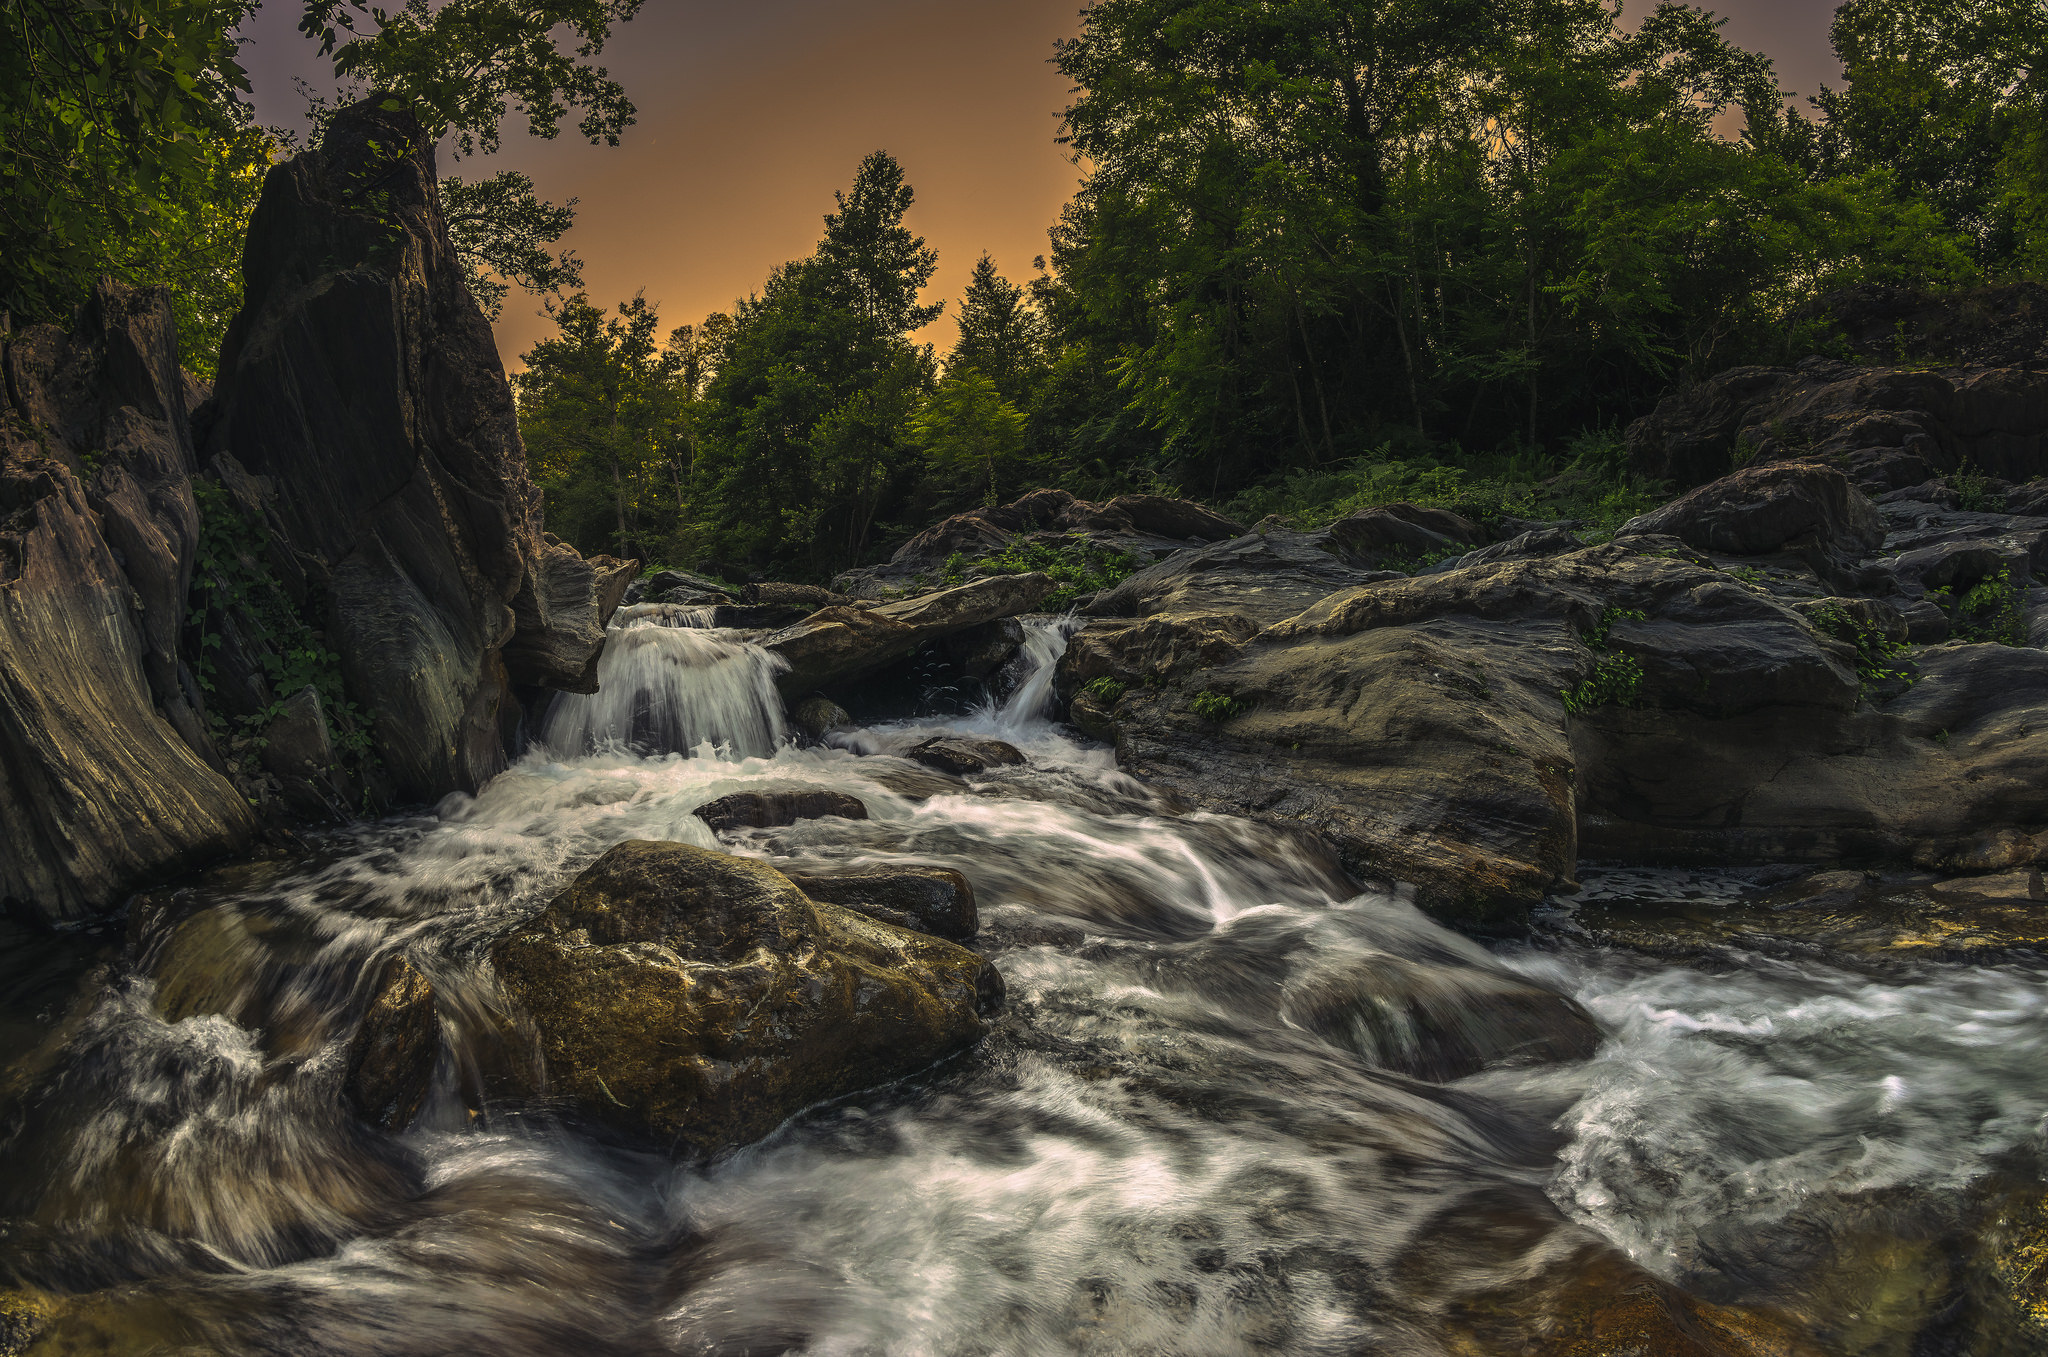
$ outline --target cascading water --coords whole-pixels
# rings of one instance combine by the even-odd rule
[[[784,743],[768,658],[730,635],[624,615],[604,656],[606,690],[550,713],[548,743],[471,798],[330,840],[312,862],[238,867],[150,918],[43,1049],[12,1069],[0,1204],[0,1275],[73,1296],[52,1340],[261,1353],[1130,1354],[1558,1352],[1582,1305],[1651,1285],[1624,1257],[1712,1299],[1792,1316],[1821,1353],[2025,1353],[2025,1332],[1917,1350],[1955,1252],[1929,1222],[2038,1148],[2048,1096],[2048,980],[2037,963],[1843,965],[1731,951],[1688,964],[1599,950],[1575,938],[1567,910],[1535,946],[1490,950],[1443,930],[1396,897],[1357,893],[1314,844],[1227,816],[1177,814],[1042,715],[1067,623],[1033,621],[1009,701],[957,721],[866,730],[841,749]],[[982,1048],[922,1077],[803,1114],[764,1141],[716,1162],[684,1164],[462,1098],[465,1071],[489,1059],[494,992],[480,950],[614,842],[645,837],[719,846],[692,808],[737,789],[822,786],[860,797],[871,815],[746,832],[722,845],[798,872],[933,863],[971,877],[1010,1002]],[[445,1032],[435,1100],[402,1136],[372,1133],[340,1106],[351,1018],[385,958],[402,951],[433,978]],[[1029,764],[950,781],[886,752],[941,728],[999,735],[1029,752]]]
[[[626,748],[645,754],[691,751],[704,744],[739,755],[767,755],[786,740],[787,730],[773,679],[784,663],[754,645],[708,629],[712,609],[653,604],[621,608],[611,624],[598,666],[596,694],[558,694],[543,722],[542,740],[552,751],[571,757],[605,748]]]

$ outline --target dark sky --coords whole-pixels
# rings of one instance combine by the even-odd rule
[[[609,305],[644,289],[668,326],[697,320],[759,286],[773,265],[811,251],[833,197],[868,151],[886,148],[902,163],[918,197],[909,224],[940,251],[933,295],[956,299],[977,256],[987,250],[1005,274],[1021,281],[1078,174],[1053,139],[1069,86],[1047,62],[1054,41],[1077,30],[1077,0],[747,0],[649,0],[640,17],[619,30],[603,59],[641,110],[619,148],[590,147],[568,126],[554,143],[527,138],[514,120],[498,157],[441,168],[473,177],[513,167],[529,173],[547,198],[580,198],[579,223],[564,241],[581,255],[592,300]],[[1723,0],[1729,38],[1777,60],[1781,84],[1805,97],[1838,75],[1826,42],[1834,5],[1826,0]],[[327,67],[296,29],[299,0],[269,0],[250,25],[245,54],[263,121],[294,124],[303,106],[291,83],[295,74],[331,88]],[[496,329],[507,363],[552,328],[531,298],[514,291]],[[949,308],[924,337],[948,347],[955,335]],[[1652,0],[1630,0],[1629,11],[1639,14]]]

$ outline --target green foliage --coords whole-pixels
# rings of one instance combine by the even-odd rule
[[[957,317],[958,339],[945,364],[948,375],[969,369],[985,375],[1007,403],[1026,403],[1044,376],[1047,363],[1047,325],[1021,289],[1003,278],[986,252],[975,265]]]
[[[517,171],[505,171],[473,184],[451,175],[440,179],[439,190],[444,218],[473,297],[490,320],[498,318],[511,283],[529,292],[557,297],[582,285],[581,263],[570,250],[552,254],[547,248],[574,224],[576,198],[558,206],[537,197],[531,178]]]
[[[227,322],[240,304],[240,243],[273,149],[272,138],[254,126],[243,98],[248,88],[232,31],[254,8],[253,0],[95,0],[91,3],[0,0],[0,307],[18,322],[64,322],[101,274],[136,284],[170,284],[185,365],[210,376]]]
[[[1189,698],[1186,706],[1189,711],[1203,720],[1219,724],[1247,710],[1247,706],[1231,696],[1215,690],[1205,689]]]
[[[218,694],[217,654],[230,621],[263,669],[273,700],[263,709],[228,720],[214,703],[208,709],[209,722],[224,751],[252,772],[267,729],[292,697],[310,685],[320,699],[331,743],[343,767],[361,780],[376,764],[370,716],[350,700],[335,654],[293,601],[268,565],[269,538],[261,523],[243,513],[223,486],[201,477],[191,482],[201,517],[187,625],[194,636],[194,672],[203,693]]]
[[[1603,706],[1633,706],[1638,699],[1643,677],[1639,661],[1624,652],[1604,656],[1598,660],[1591,676],[1573,687],[1559,690],[1565,707],[1570,714],[1583,715]]]
[[[1947,477],[1948,484],[1957,495],[1958,507],[1966,511],[1988,513],[2003,512],[2005,496],[1992,488],[1990,477],[1966,460],[1956,471]]]
[[[1503,517],[1574,519],[1593,532],[1607,532],[1666,499],[1664,487],[1630,474],[1618,436],[1597,431],[1573,439],[1561,456],[1514,452],[1492,456],[1459,454],[1453,451],[1398,456],[1394,443],[1384,444],[1368,456],[1331,468],[1292,472],[1239,494],[1223,506],[1240,521],[1255,522],[1272,513],[1303,527],[1316,527],[1366,508],[1398,502],[1449,509],[1486,524]]]
[[[1053,542],[1021,536],[1013,538],[1000,552],[965,565],[957,575],[951,574],[958,554],[948,559],[949,582],[973,573],[984,575],[1046,573],[1059,585],[1044,605],[1055,612],[1090,594],[1117,585],[1142,564],[1136,557],[1076,535]]]
[[[2002,568],[1994,575],[1988,576],[1971,587],[1956,604],[1954,619],[1957,635],[1965,641],[1996,643],[2011,646],[2023,646],[2028,642],[2022,588],[2014,585],[2009,568]]]
[[[577,130],[592,142],[614,145],[637,111],[619,84],[591,62],[608,43],[613,25],[631,20],[644,0],[409,0],[401,9],[387,10],[363,0],[306,0],[300,31],[319,40],[321,55],[334,55],[336,76],[404,99],[435,138],[452,131],[458,155],[499,150],[501,121],[514,112],[523,116],[532,135],[552,140],[571,107],[584,110]]]
[[[1107,675],[1095,678],[1083,685],[1083,690],[1106,704],[1112,706],[1121,700],[1127,690],[1127,685],[1122,681]]]
[[[1617,621],[1645,621],[1645,614],[1640,610],[1628,609],[1612,606],[1604,608],[1592,628],[1582,635],[1582,640],[1589,650],[1600,652],[1608,650],[1611,630]]]
[[[910,435],[935,473],[985,482],[984,505],[998,504],[998,469],[1015,466],[1025,445],[1025,416],[1000,393],[994,381],[970,367],[951,370],[911,420]]]
[[[1824,604],[1809,613],[1809,620],[1816,632],[1855,646],[1860,695],[1866,698],[1879,688],[1896,683],[1909,686],[1917,680],[1917,672],[1899,661],[1911,649],[1905,641],[1888,641],[1881,629],[1859,621],[1853,614],[1838,605]]]
[[[737,303],[700,403],[701,442],[690,509],[699,557],[746,561],[792,574],[825,575],[863,559],[882,508],[902,505],[921,465],[908,425],[935,383],[935,362],[929,347],[911,344],[908,334],[936,319],[941,307],[917,300],[936,267],[936,254],[902,224],[915,197],[898,164],[884,152],[864,158],[811,257],[777,267],[760,293]]]
[[[513,377],[530,472],[544,495],[548,520],[553,530],[586,551],[604,550],[644,558],[654,554],[649,544],[671,535],[688,507],[687,485],[693,473],[689,394],[684,379],[687,338],[679,330],[660,342],[658,312],[639,296],[609,316],[580,293],[549,307],[558,334],[538,342],[523,356],[524,370]]]

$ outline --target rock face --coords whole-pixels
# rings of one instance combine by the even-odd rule
[[[1911,559],[1925,537],[2013,528],[2018,519],[1964,525],[1874,509],[1827,468],[1762,467],[1678,502],[1609,545],[1356,584],[1270,625],[1246,617],[1227,579],[1205,592],[1198,572],[1160,567],[1160,576],[1192,581],[1171,598],[1175,611],[1092,624],[1071,642],[1058,677],[1076,721],[1117,744],[1121,764],[1191,803],[1321,831],[1355,873],[1413,883],[1424,906],[1470,927],[1512,927],[1543,892],[1569,883],[1580,858],[1662,862],[1886,860],[1953,872],[1997,871],[2035,862],[2048,842],[2048,651],[2012,644],[1939,644],[1906,659],[1884,655],[1923,615],[1970,626],[1956,599],[1977,586],[1961,582],[1938,596]],[[1981,582],[2010,562],[1995,549],[1972,562],[1956,549],[1958,579]],[[1825,571],[1859,580],[1878,596],[1838,597]],[[2020,574],[2004,607],[2017,619],[2032,605]],[[1713,546],[1719,556],[1645,530],[1659,525]],[[1812,563],[1790,549],[1802,543],[1830,549]],[[1861,560],[1874,546],[1900,555]]]
[[[1214,614],[1227,613],[1260,625],[1294,615],[1337,589],[1393,575],[1349,562],[1333,543],[1331,530],[1309,533],[1273,527],[1201,548],[1181,551],[1137,572],[1095,598],[1083,611],[1096,617],[1143,617],[1192,611]]]
[[[776,681],[785,697],[794,700],[829,685],[870,675],[923,645],[984,624],[1031,610],[1055,590],[1051,578],[1037,573],[991,577],[916,598],[869,608],[838,606],[824,607],[804,620],[764,638],[762,646],[790,663]]]
[[[630,573],[614,561],[583,562],[570,547],[543,539],[508,390],[490,330],[467,291],[437,203],[433,146],[410,116],[365,102],[339,112],[319,147],[271,170],[245,248],[245,304],[226,337],[203,449],[208,462],[243,472],[276,544],[271,559],[299,606],[319,616],[350,688],[373,714],[375,747],[400,796],[423,799],[477,787],[503,765],[501,728],[514,717],[513,683],[586,688],[607,617]]]
[[[76,921],[111,907],[144,880],[181,871],[247,844],[258,825],[245,800],[219,771],[177,642],[199,521],[186,477],[191,455],[167,293],[102,286],[89,303],[74,338],[40,326],[4,346],[9,406],[0,417],[0,899],[51,922]]]
[[[1793,368],[1746,367],[1729,370],[1665,400],[1626,430],[1631,463],[1639,473],[1685,487],[1729,474],[1740,456],[1759,462],[1822,459],[1836,464],[1867,493],[1880,494],[1957,470],[1965,461],[1993,476],[2019,482],[2048,472],[2043,440],[2048,434],[2048,372],[2014,367],[1926,369],[1858,366],[1812,357]]]
[[[504,989],[531,1024],[548,1095],[628,1135],[709,1154],[757,1139],[809,1104],[907,1074],[974,1044],[984,1032],[983,1014],[1000,996],[1000,980],[986,960],[949,942],[893,927],[810,897],[766,864],[683,845],[634,841],[612,848],[546,909],[495,946],[492,957]]]

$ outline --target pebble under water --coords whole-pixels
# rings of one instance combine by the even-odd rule
[[[559,699],[537,748],[473,798],[327,838],[312,858],[243,864],[137,910],[127,937],[82,945],[8,939],[0,1280],[57,1299],[39,1352],[736,1354],[1747,1353],[2017,1354],[2043,1351],[2040,1162],[2048,1094],[2048,968],[2030,954],[1969,962],[1717,949],[1681,961],[1592,944],[1560,901],[1530,943],[1487,947],[1442,928],[1393,892],[1357,889],[1315,843],[1228,816],[1179,813],[1043,714],[1065,624],[1035,621],[1005,706],[855,730],[810,749],[787,743],[768,655],[692,616],[643,610],[621,617],[598,696]],[[1009,1002],[983,1046],[919,1077],[806,1112],[758,1144],[706,1163],[607,1140],[546,1109],[475,1108],[468,1096],[495,995],[480,952],[614,842],[677,839],[812,872],[914,862],[958,868],[972,880]],[[412,1128],[389,1137],[351,1119],[340,1100],[346,1020],[385,958],[401,949],[435,980],[445,1033],[434,1098]],[[732,791],[800,787],[857,795],[871,814],[715,838],[691,810]],[[945,728],[1009,739],[1030,762],[960,781],[892,753]],[[1736,898],[1740,876],[1587,872],[1588,894]]]

